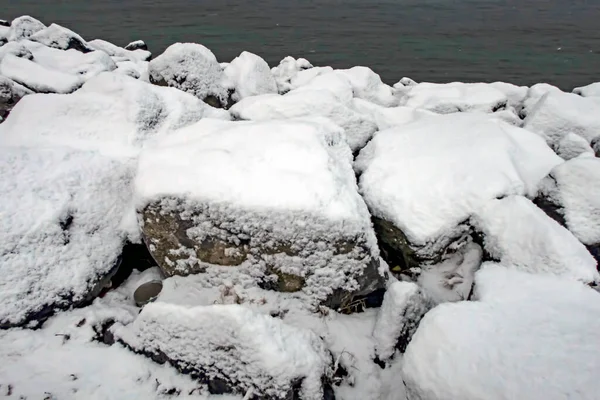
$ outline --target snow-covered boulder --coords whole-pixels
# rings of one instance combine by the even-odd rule
[[[518,111],[523,107],[523,104],[528,94],[529,90],[528,86],[518,86],[510,83],[504,82],[493,82],[488,85],[504,93],[508,101],[507,106],[512,108]]]
[[[379,75],[367,67],[358,66],[344,70],[336,70],[336,73],[340,74],[348,79],[353,87],[354,97],[360,98],[385,107],[399,106],[400,101],[399,97],[391,86],[383,83]]]
[[[11,112],[11,117],[0,126],[0,144],[7,143],[28,146],[44,146],[58,144],[83,149],[96,150],[110,155],[126,156],[136,155],[146,142],[156,136],[167,135],[172,131],[193,123],[205,117],[224,118],[228,119],[229,115],[226,111],[213,109],[193,96],[171,88],[164,88],[147,84],[123,75],[111,73],[104,73],[88,81],[78,92],[68,95],[32,95],[24,97]]]
[[[545,83],[539,83],[532,86],[528,89],[526,98],[524,100],[522,109],[520,111],[520,115],[523,119],[527,116],[532,109],[545,94],[550,92],[557,93],[563,93],[558,87]]]
[[[5,147],[0,148],[0,190],[3,199],[0,205],[0,328],[24,325],[31,321],[42,321],[57,310],[85,304],[91,301],[110,280],[118,266],[127,231],[121,226],[125,216],[132,213],[131,200],[132,166],[103,157],[95,152],[75,151],[61,147],[39,148]]]
[[[402,105],[414,108],[419,108],[442,114],[446,114],[458,112],[470,112],[477,111],[489,113],[505,109],[508,103],[507,95],[502,91],[488,84],[482,83],[470,83],[454,82],[445,84],[425,83],[421,83],[410,88],[402,99]]]
[[[31,60],[33,59],[33,55],[31,51],[20,42],[10,42],[0,48],[0,60],[1,62],[5,55],[9,54],[14,56]]]
[[[572,132],[569,132],[558,141],[554,148],[558,155],[565,160],[569,160],[583,155],[588,156],[594,156],[594,152],[589,141],[578,135]]]
[[[538,206],[554,219],[571,231],[588,249],[600,265],[600,159],[592,157],[581,157],[566,162],[553,169],[547,178],[542,181],[539,194],[535,201]]]
[[[323,302],[333,308],[345,308],[356,296],[368,294],[382,287],[383,279],[378,272],[378,250],[368,211],[358,192],[351,165],[352,155],[344,140],[343,130],[325,119],[254,122],[226,122],[205,119],[159,141],[152,148],[147,147],[141,155],[136,182],[137,208],[142,229],[150,250],[166,275],[185,275],[202,272],[212,265],[248,267],[264,286],[283,292],[303,292],[312,304]]]
[[[143,61],[149,61],[153,55],[149,51],[140,49],[132,50],[127,50],[111,43],[100,39],[96,39],[88,42],[89,46],[96,50],[102,51],[112,57],[116,62],[123,61],[132,61],[136,62]]]
[[[132,51],[139,50],[148,51],[148,48],[145,42],[141,40],[137,40],[130,43],[124,47],[125,50]]]
[[[73,49],[85,53],[91,52],[93,50],[80,35],[62,26],[53,23],[48,27],[38,31],[29,37],[29,40],[40,43],[46,46],[63,50]]]
[[[135,351],[144,354],[161,363],[168,362],[182,372],[193,376],[201,382],[207,384],[210,392],[215,394],[234,393],[251,398],[274,400],[297,398],[308,400],[322,400],[324,396],[323,384],[331,364],[331,359],[321,339],[311,331],[292,327],[275,318],[257,313],[239,305],[218,305],[194,307],[190,308],[162,303],[154,303],[146,306],[132,325],[114,328],[116,337]]]
[[[596,82],[586,86],[574,88],[572,93],[585,97],[596,97],[600,96],[600,82]]]
[[[375,122],[380,131],[393,127],[407,124],[423,118],[432,118],[438,115],[438,114],[422,109],[417,109],[403,106],[393,107],[384,107],[359,98],[354,98],[351,102],[351,107],[358,112],[368,116]]]
[[[290,56],[288,56],[281,60],[278,66],[272,68],[271,72],[275,79],[278,87],[279,93],[283,94],[296,87],[292,82],[297,76],[299,72],[314,68],[313,65],[307,60],[303,58],[298,58],[297,60]]]
[[[588,98],[569,93],[550,91],[541,98],[528,114],[524,122],[524,128],[538,134],[544,138],[551,147],[555,148],[558,144],[567,134],[572,133],[582,137],[589,143],[600,133],[600,100],[592,97]]]
[[[402,77],[397,83],[393,85],[393,88],[397,89],[401,89],[406,87],[410,87],[418,85],[418,83],[412,79],[408,77]]]
[[[379,132],[358,156],[354,167],[360,175],[360,190],[371,212],[383,255],[390,267],[408,270],[424,262],[439,263],[449,245],[466,236],[470,230],[469,218],[489,200],[513,194],[534,197],[540,180],[555,166],[563,161],[535,134],[479,114],[456,113],[421,119],[413,123]]]
[[[277,84],[266,61],[259,56],[249,52],[244,51],[227,65],[224,71],[225,76],[228,82],[227,86],[231,87],[235,90],[231,96],[232,100],[236,102],[247,97],[265,94],[278,94]]]
[[[375,340],[375,351],[378,358],[383,361],[391,360],[397,348],[401,354],[404,352],[417,328],[420,321],[425,314],[433,307],[433,303],[429,300],[417,284],[410,282],[402,282],[398,281],[392,283],[387,289],[377,319],[373,332]]]
[[[294,90],[282,95],[266,95],[247,98],[234,105],[230,110],[233,117],[238,119],[260,121],[301,117],[311,117],[316,116],[327,117],[344,129],[347,142],[353,152],[361,149],[371,138],[377,129],[376,124],[368,117],[342,104],[331,92],[322,90]]]
[[[83,84],[83,80],[77,76],[59,71],[50,69],[27,59],[16,57],[10,54],[6,54],[0,63],[0,74],[15,81],[33,91],[40,93],[70,93],[76,90]]]
[[[498,200],[491,200],[477,212],[473,223],[475,227],[484,236],[484,248],[489,258],[523,271],[533,273],[548,273],[586,283],[600,282],[596,261],[581,242],[576,239],[568,230],[550,218],[529,200],[521,196],[511,196]],[[590,196],[589,200],[597,202],[597,209],[577,210],[581,215],[588,231],[596,235],[590,237],[600,243],[600,196]],[[596,195],[600,194],[600,180],[597,180]],[[594,165],[600,174],[600,159]],[[555,169],[561,170],[562,165]],[[593,193],[594,189],[588,191]]]
[[[168,47],[165,52],[149,62],[149,69],[150,81],[157,85],[174,87],[193,95],[213,106],[222,107],[228,106],[230,101],[228,91],[224,84],[225,76],[214,54],[207,48],[199,44],[191,43],[177,43]]]
[[[581,283],[550,275],[536,275],[488,264],[477,274],[476,295],[479,301],[442,304],[426,314],[403,356],[402,376],[407,388],[408,400],[480,400],[533,399],[556,400],[562,399],[593,400],[600,391],[600,362],[600,347],[598,343],[600,297],[597,292]]]
[[[348,106],[352,100],[354,95],[353,88],[348,78],[341,74],[332,71],[321,73],[308,81],[307,83],[293,90],[297,91],[309,90],[324,90],[329,92],[335,96],[340,102]]]
[[[20,99],[26,95],[33,93],[26,88],[13,81],[12,80],[0,75],[0,121],[6,118],[11,109],[15,106]]]
[[[14,19],[11,24],[9,30],[7,37],[8,41],[17,41],[28,38],[37,32],[42,30],[47,27],[43,23],[36,19],[30,16],[25,15]]]

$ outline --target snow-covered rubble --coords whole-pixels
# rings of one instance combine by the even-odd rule
[[[600,274],[600,82],[576,88],[570,93],[544,82],[528,87],[505,83],[418,83],[407,77],[390,86],[367,66],[338,69],[287,56],[272,69],[260,55],[244,52],[232,60],[220,60],[203,44],[175,43],[154,59],[144,40],[118,44],[82,36],[60,25],[26,16],[0,23],[0,357],[0,397],[57,399],[61,398],[245,400],[414,400],[593,399],[597,398],[600,352],[597,342]]]

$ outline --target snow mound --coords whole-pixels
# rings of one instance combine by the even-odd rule
[[[216,98],[221,105],[226,105],[228,101],[227,89],[223,85],[225,76],[214,54],[207,48],[199,44],[191,43],[175,43],[167,48],[164,52],[149,63],[149,71],[151,83],[174,87],[189,93],[204,101],[208,96]]]
[[[594,400],[600,390],[600,382],[597,378],[600,371],[600,347],[596,344],[600,323],[596,317],[600,312],[600,296],[593,290],[579,283],[548,275],[534,275],[489,264],[478,273],[476,287],[480,301],[441,304],[424,317],[404,356],[402,371],[409,399],[444,400],[452,399],[471,400],[539,399],[552,400],[567,399]]]
[[[139,49],[131,51],[130,50],[126,50],[109,42],[99,39],[95,39],[87,43],[90,47],[96,50],[102,51],[112,57],[116,62],[121,61],[135,61],[133,62],[147,61],[151,58],[152,54],[148,51]]]
[[[570,132],[563,136],[554,147],[557,154],[563,159],[568,160],[581,156],[594,156],[594,151],[587,140],[580,136],[574,133]]]
[[[363,147],[371,138],[378,128],[372,120],[342,104],[338,100],[331,92],[322,90],[293,90],[282,96],[278,95],[266,95],[247,98],[236,104],[230,110],[231,114],[237,119],[260,121],[301,117],[310,117],[314,116],[327,117],[344,129],[346,140],[352,151],[356,151]]]
[[[230,63],[227,66],[223,71],[226,77],[235,91],[231,98],[236,102],[247,97],[265,94],[278,94],[277,84],[266,61],[260,57],[252,53],[244,51]]]
[[[528,115],[531,110],[545,94],[550,92],[557,93],[563,93],[558,87],[545,83],[539,83],[534,85],[529,88],[528,92],[523,104],[523,108],[520,112],[523,118]]]
[[[45,25],[36,19],[30,16],[25,15],[14,19],[11,24],[9,30],[7,37],[8,41],[17,41],[28,38],[37,32],[47,27]]]
[[[10,42],[0,47],[0,63],[6,54],[10,54],[16,57],[24,58],[29,60],[33,60],[33,55],[30,50],[25,47],[22,43],[18,42]]]
[[[418,83],[412,79],[408,77],[403,77],[395,84],[392,86],[396,89],[402,89],[402,88],[414,86],[418,85]]]
[[[458,227],[489,200],[502,196],[517,194],[533,197],[536,193],[539,181],[555,166],[562,162],[543,141],[540,137],[530,132],[478,114],[456,113],[423,120],[381,132],[360,152],[354,167],[360,174],[360,190],[373,216],[390,222],[404,233],[409,243],[419,248],[416,253],[426,256],[438,251],[462,233]]]
[[[348,78],[335,72],[327,72],[316,76],[303,85],[295,89],[296,91],[309,90],[323,90],[328,91],[338,99],[343,104],[348,105],[352,100],[354,95],[352,86]]]
[[[507,106],[508,100],[507,96],[503,91],[498,89],[491,85],[483,83],[470,83],[455,82],[446,84],[424,83],[411,87],[402,100],[402,105],[414,108],[419,108],[442,114],[446,114],[458,112],[470,112],[477,111],[489,113],[503,109]]]
[[[255,276],[270,280],[277,277],[274,290],[293,292],[302,291],[312,304],[328,301],[332,308],[343,305],[355,295],[371,293],[383,283],[378,271],[378,251],[367,208],[358,192],[351,165],[352,155],[343,138],[343,130],[325,119],[254,122],[226,122],[206,119],[166,137],[144,151],[141,156],[136,182],[137,207],[143,224],[142,228],[154,257],[167,275],[203,272],[207,265],[250,266]],[[180,232],[176,238],[172,235],[174,230]]]
[[[26,59],[7,54],[2,59],[0,63],[0,74],[1,74],[19,83],[33,91],[41,93],[70,93],[74,91],[82,85],[83,81],[77,76],[50,69]]]
[[[410,282],[402,282],[398,281],[393,283],[388,287],[384,296],[384,300],[379,312],[373,333],[375,340],[375,350],[377,355],[380,360],[388,360],[392,358],[397,348],[403,353],[417,328],[420,320],[432,306],[417,284]]]
[[[529,89],[527,86],[518,86],[510,83],[504,82],[493,82],[488,85],[495,89],[501,91],[506,97],[508,101],[507,106],[512,108],[519,111],[522,107],[524,102],[528,95]]]
[[[229,114],[225,111],[213,109],[192,96],[172,88],[164,88],[150,85],[120,74],[104,73],[88,81],[78,92],[68,95],[30,95],[21,100],[11,112],[11,118],[0,126],[0,144],[7,143],[27,146],[50,145],[62,145],[76,148],[101,151],[105,154],[115,156],[131,156],[137,154],[146,141],[155,136],[165,135],[176,129],[186,126],[206,117],[229,118]]]
[[[273,67],[271,71],[276,81],[279,92],[283,94],[296,87],[292,82],[297,76],[300,71],[304,71],[313,68],[313,65],[307,60],[303,58],[295,59],[290,56],[288,56],[282,59],[277,67]]]
[[[497,200],[491,200],[478,212],[474,222],[475,227],[484,234],[485,249],[491,258],[511,267],[531,273],[547,273],[581,281],[585,283],[600,281],[600,276],[596,268],[596,262],[584,246],[566,229],[550,218],[529,200],[521,196],[512,196]]]
[[[351,104],[352,108],[358,112],[368,116],[375,122],[380,131],[397,126],[407,124],[425,118],[431,118],[437,116],[438,114],[422,109],[417,109],[403,106],[395,107],[384,107],[359,98],[353,98]]]
[[[537,103],[528,114],[524,122],[524,128],[539,134],[546,140],[548,144],[554,147],[569,133],[573,133],[582,137],[589,143],[600,131],[600,101],[592,97],[586,98],[570,93],[565,93],[553,91],[548,91]]]
[[[63,309],[90,301],[100,290],[117,268],[126,233],[119,227],[126,213],[132,212],[130,183],[132,166],[111,160],[92,152],[81,152],[59,148],[40,149],[13,147],[2,147],[0,154],[0,187],[3,197],[0,207],[0,272],[3,278],[0,282],[0,326],[4,327],[24,324],[31,320],[42,320],[57,309]]]
[[[600,82],[596,82],[586,86],[580,87],[573,89],[573,93],[577,94],[584,97],[596,97],[600,96]]]
[[[360,98],[385,107],[391,107],[399,105],[399,98],[392,87],[383,83],[379,75],[367,67],[358,66],[350,69],[342,70],[336,70],[336,73],[340,74],[348,79],[353,87],[354,97]]]
[[[591,157],[573,159],[554,168],[548,177],[543,181],[540,193],[547,200],[554,204],[554,208],[559,208],[559,214],[564,218],[563,222],[570,231],[583,243],[587,245],[600,245],[600,159]]]
[[[86,53],[94,50],[89,47],[84,39],[76,33],[62,26],[53,23],[48,27],[38,31],[28,38],[32,41],[37,42],[49,47],[56,48],[62,50],[74,49],[81,52]]]
[[[115,329],[115,335],[133,349],[156,359],[167,359],[179,369],[195,375],[202,381],[209,382],[214,381],[242,395],[249,393],[262,398],[277,399],[290,398],[299,386],[299,397],[308,400],[321,400],[323,396],[322,379],[325,375],[331,361],[321,339],[311,331],[292,327],[272,317],[256,313],[244,307],[236,305],[218,305],[190,308],[162,303],[154,303],[146,306],[132,325]]]

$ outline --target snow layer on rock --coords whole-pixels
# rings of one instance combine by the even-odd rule
[[[244,51],[237,57],[228,64],[224,71],[224,73],[229,82],[230,86],[234,88],[233,100],[238,101],[247,97],[265,94],[278,94],[277,84],[266,61],[259,56],[249,52]]]
[[[131,156],[137,154],[146,141],[155,136],[165,135],[176,129],[186,126],[206,117],[221,118],[230,118],[226,111],[213,109],[194,97],[175,89],[154,86],[119,74],[104,73],[88,81],[78,92],[68,95],[35,95],[24,97],[11,112],[11,118],[0,126],[0,144],[9,143],[29,146],[58,144],[82,149],[99,150],[106,154],[116,156]]]
[[[391,107],[399,105],[399,98],[392,87],[383,83],[379,75],[367,67],[358,66],[350,69],[342,70],[336,70],[336,73],[340,74],[348,78],[353,88],[354,93],[354,97],[360,98],[385,107]]]
[[[481,115],[465,113],[456,113],[422,120],[378,133],[357,158],[354,166],[360,174],[360,189],[373,216],[390,221],[403,232],[411,243],[417,246],[425,246],[423,255],[446,246],[456,233],[456,227],[490,199],[513,194],[535,196],[539,181],[555,166],[562,162],[539,136],[527,131]]]
[[[554,147],[557,154],[563,159],[568,160],[575,158],[579,156],[584,155],[594,156],[594,150],[590,147],[590,143],[582,137],[574,133],[570,132],[563,137],[562,137]]]
[[[323,398],[322,378],[330,361],[322,341],[311,331],[291,327],[277,319],[257,313],[239,305],[218,305],[190,308],[161,303],[154,303],[146,306],[132,325],[115,330],[116,336],[138,351],[153,353],[161,352],[171,359],[182,363],[184,367],[200,371],[212,378],[232,382],[234,387],[242,393],[251,390],[257,395],[281,398],[292,391],[292,385],[301,380],[301,398],[308,400],[319,400]]]
[[[343,75],[332,72],[325,72],[327,73],[320,74],[310,80],[305,84],[295,89],[296,91],[307,90],[324,90],[328,91],[336,97],[343,104],[347,105],[353,100],[353,89],[349,79]]]
[[[148,61],[151,57],[151,53],[148,51],[139,49],[132,51],[126,50],[111,43],[100,39],[96,39],[86,43],[92,48],[104,52],[110,56],[119,59],[118,61]]]
[[[600,159],[587,157],[573,159],[554,168],[548,178],[544,180],[542,192],[564,208],[565,221],[568,228],[582,243],[589,245],[600,243]]]
[[[126,50],[130,50],[131,51],[140,49],[143,50],[148,50],[146,43],[142,40],[136,40],[132,42],[131,42],[123,48]]]
[[[236,104],[230,110],[231,114],[238,119],[262,121],[266,120],[283,119],[298,117],[310,117],[314,116],[327,117],[344,129],[347,143],[353,151],[359,150],[370,140],[377,128],[374,122],[369,118],[340,103],[336,97],[328,91],[320,90],[293,90],[282,96],[276,95],[266,95],[247,98]]]
[[[290,56],[288,56],[282,59],[277,67],[273,67],[271,71],[276,81],[280,93],[284,93],[296,87],[291,83],[301,70],[302,71],[313,68],[312,64],[307,60],[303,58],[295,59]]]
[[[410,282],[402,282],[398,281],[392,283],[387,289],[377,319],[373,332],[375,340],[375,348],[377,356],[382,360],[389,360],[394,354],[398,345],[401,346],[401,352],[405,349],[411,338],[418,326],[419,322],[425,313],[431,308],[431,304],[417,284]]]
[[[406,124],[425,118],[431,118],[437,116],[438,114],[425,110],[402,106],[394,107],[384,107],[359,98],[354,98],[351,102],[352,108],[359,112],[368,116],[374,121],[380,131],[393,127]]]
[[[67,308],[70,304],[85,300],[94,285],[116,267],[125,237],[120,225],[126,212],[131,212],[131,166],[102,157],[92,152],[79,152],[62,148],[40,149],[13,147],[3,147],[0,153],[0,190],[4,199],[0,204],[0,272],[3,278],[0,282],[0,324],[19,324],[50,307]]]
[[[573,93],[577,94],[584,97],[596,97],[600,96],[600,82],[596,82],[586,86],[580,87],[573,89]]]
[[[24,58],[29,60],[33,60],[33,55],[22,43],[18,42],[9,42],[0,48],[0,63],[6,54],[10,54],[14,56]]]
[[[26,95],[34,93],[33,92],[21,85],[5,77],[0,75],[0,107],[4,104],[11,105],[11,106],[17,103],[17,101]]]
[[[418,83],[412,79],[408,77],[402,77],[397,83],[393,85],[393,88],[397,89],[401,89],[407,87],[415,86],[419,84]]]
[[[492,258],[502,263],[526,272],[537,273],[548,273],[588,283],[600,280],[595,260],[582,243],[577,240],[568,230],[549,217],[529,200],[521,196],[511,196],[498,200],[491,200],[479,211],[474,219],[475,228],[484,234],[484,248]]]
[[[7,39],[10,41],[16,41],[29,38],[30,36],[46,27],[45,25],[36,19],[30,16],[25,15],[14,19],[11,24],[8,34]]]
[[[423,83],[410,87],[402,101],[402,105],[415,108],[420,108],[442,114],[446,114],[458,112],[468,112],[477,111],[490,113],[503,108],[507,105],[508,101],[507,95],[502,91],[488,84],[482,83],[470,83],[454,82],[445,84]]]
[[[63,50],[73,49],[84,52],[88,52],[92,50],[81,36],[69,29],[53,23],[49,26],[35,33],[28,38],[31,40],[40,43],[46,46]]]
[[[527,95],[523,103],[523,108],[521,111],[522,115],[526,116],[537,103],[546,93],[550,92],[559,93],[563,93],[558,87],[545,83],[539,83],[530,87],[527,93]]]
[[[82,85],[83,81],[77,76],[46,68],[27,59],[16,57],[10,54],[5,55],[0,63],[0,74],[1,74],[19,83],[36,92],[47,93],[70,93],[74,91]]]
[[[477,274],[476,288],[480,302],[445,303],[430,311],[423,319],[404,356],[403,363],[403,378],[407,386],[409,399],[444,400],[456,399],[467,400],[543,399],[548,400],[570,399],[579,400],[594,400],[600,391],[600,382],[597,377],[600,372],[600,350],[597,340],[600,323],[596,317],[600,312],[600,296],[593,290],[579,283],[550,275],[534,275],[490,264]]]
[[[585,139],[588,143],[600,132],[600,100],[592,97],[588,98],[583,97],[570,93],[566,93],[551,91],[543,96],[531,110],[528,114],[524,122],[524,128],[534,132],[542,136],[550,146],[556,146],[561,139],[569,133],[573,133],[578,135]]]
[[[168,85],[189,93],[203,100],[208,96],[215,96],[224,104],[227,100],[228,95],[224,83],[224,74],[214,54],[207,48],[199,44],[191,43],[175,43],[167,48],[164,52],[149,63],[149,72],[152,82],[159,82],[163,81]]]
[[[528,86],[518,86],[510,83],[504,82],[493,82],[488,85],[502,92],[506,97],[508,101],[507,105],[517,110],[521,108],[528,94],[529,90]]]

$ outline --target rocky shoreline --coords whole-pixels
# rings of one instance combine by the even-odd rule
[[[527,88],[505,83],[418,83],[406,77],[389,87],[367,66],[338,70],[288,56],[272,69],[260,56],[245,51],[230,62],[221,62],[202,44],[177,43],[155,57],[141,39],[122,47],[99,39],[87,40],[67,28],[25,16],[0,24],[0,284],[0,352],[7,365],[0,367],[0,393],[28,398],[96,398],[320,399],[592,399],[600,389],[596,376],[600,370],[596,317],[600,311],[600,82],[566,92],[544,82]],[[146,282],[152,290],[134,292]],[[121,368],[111,371],[111,359]]]

